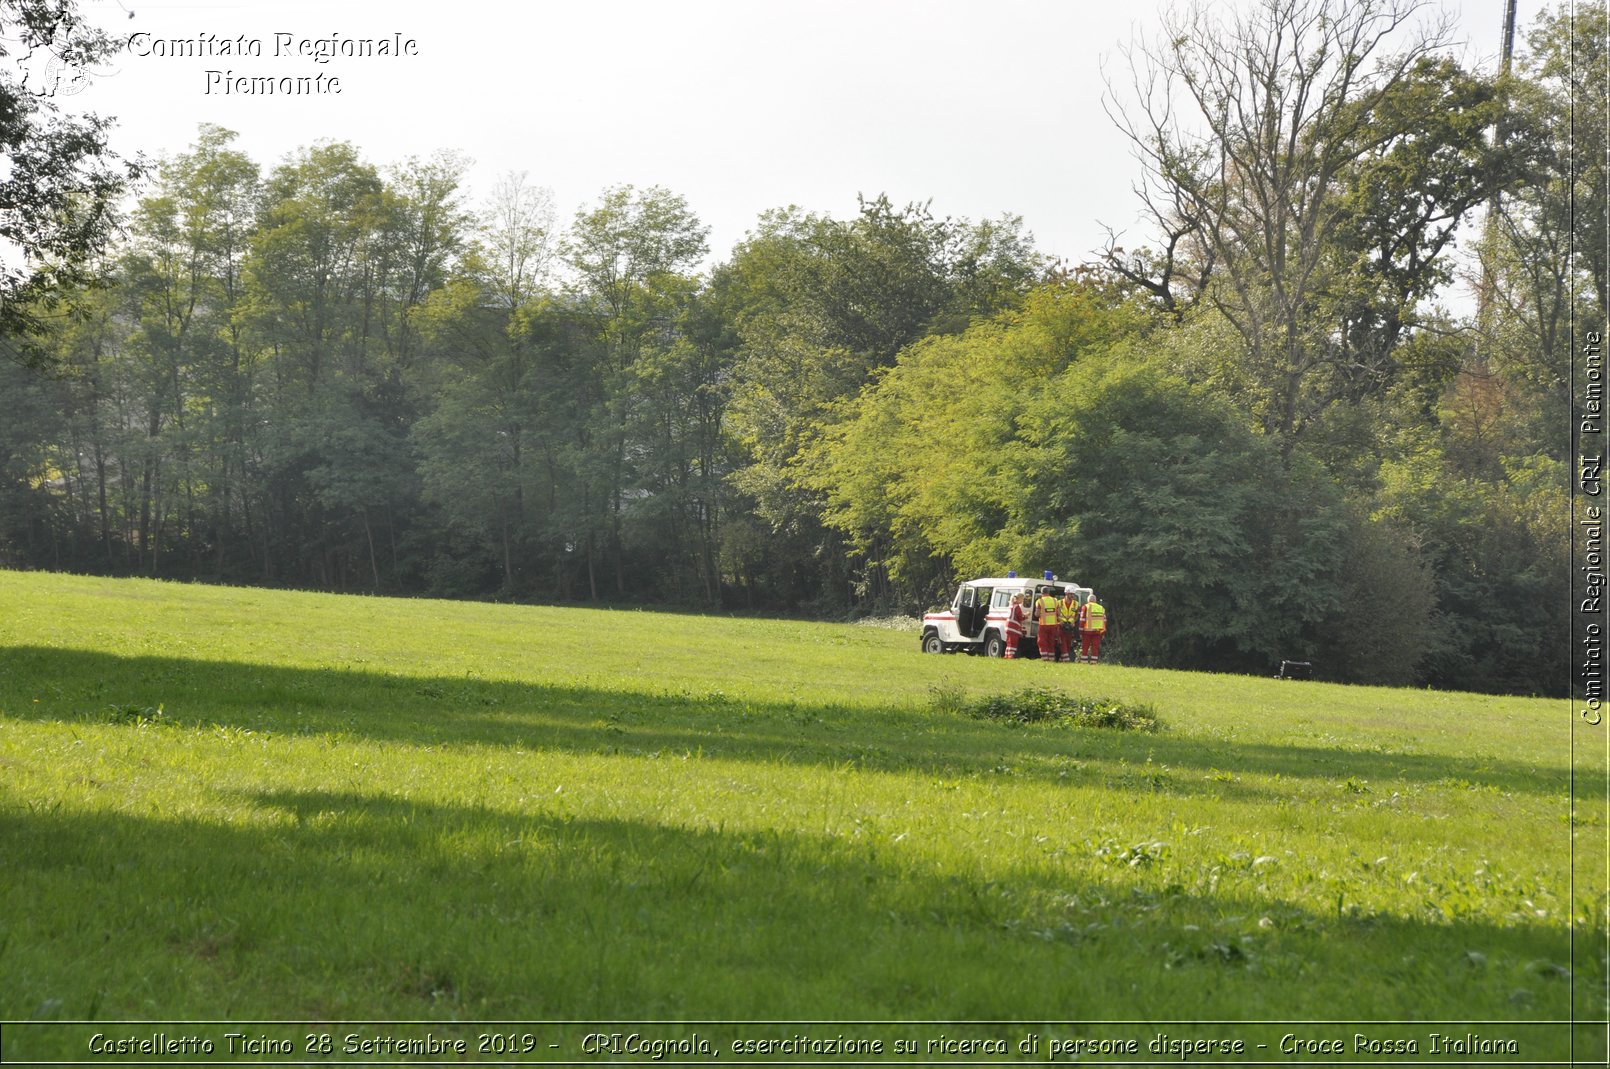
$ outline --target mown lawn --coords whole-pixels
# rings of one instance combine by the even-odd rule
[[[1047,1035],[1079,1035],[1079,1021],[1488,1021],[1454,1032],[1518,1038],[1525,1061],[1568,1058],[1573,1030],[1535,1023],[1605,1017],[1605,742],[1562,702],[918,654],[916,636],[876,628],[683,615],[345,597],[0,572],[0,1021],[264,1020],[1049,1021]],[[953,706],[1032,683],[1154,707],[1163,725],[1153,733],[974,720]],[[81,1056],[79,1030],[11,1027],[5,1058]],[[1603,1028],[1575,1030],[1576,1055],[1603,1058]],[[1291,1029],[1269,1023],[1239,1033],[1264,1042]]]

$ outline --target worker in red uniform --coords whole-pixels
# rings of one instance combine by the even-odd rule
[[[1060,606],[1057,598],[1049,589],[1045,589],[1035,600],[1035,617],[1039,624],[1037,637],[1040,660],[1054,662],[1059,659],[1059,654],[1064,654],[1059,612]]]
[[[1096,663],[1099,659],[1101,641],[1107,626],[1107,612],[1093,592],[1079,612],[1081,640],[1081,647],[1079,657],[1080,662]]]
[[[1013,659],[1017,657],[1020,642],[1027,636],[1027,615],[1023,603],[1026,595],[1019,593],[1010,597],[1006,633],[1006,646],[1004,654],[1005,659]]]

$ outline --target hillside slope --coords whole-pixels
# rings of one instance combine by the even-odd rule
[[[333,596],[0,572],[0,823],[3,1019],[499,1020],[961,1020],[1077,1022],[1346,1020],[1503,1023],[1526,1057],[1565,1057],[1572,1035],[1559,1021],[1603,1015],[1604,802],[1570,806],[1572,710],[1560,702],[918,654],[914,636],[860,626]],[[1164,724],[1154,733],[1001,723],[949,711],[962,699],[1037,685],[1153,706]],[[64,1028],[8,1031],[7,1058],[79,1050]],[[1604,782],[1603,740],[1584,735],[1573,749],[1579,792]],[[1247,1041],[1273,1042],[1281,1028],[1244,1025]]]

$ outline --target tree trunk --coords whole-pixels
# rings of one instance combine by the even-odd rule
[[[366,539],[373,583],[373,593],[380,594],[381,582],[378,567],[374,541],[368,509],[364,507],[361,511]]]

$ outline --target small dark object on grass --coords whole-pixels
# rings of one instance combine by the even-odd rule
[[[1312,662],[1283,660],[1279,671],[1276,677],[1281,679],[1308,680],[1312,678]]]

